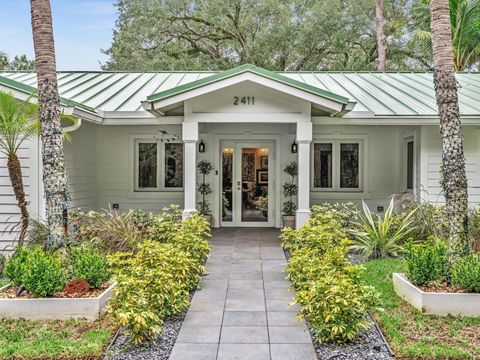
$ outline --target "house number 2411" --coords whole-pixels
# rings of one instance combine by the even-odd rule
[[[241,97],[235,96],[233,100],[233,105],[237,106],[242,105],[254,105],[255,101],[255,97],[245,96]]]

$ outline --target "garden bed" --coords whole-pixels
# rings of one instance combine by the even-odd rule
[[[59,297],[61,293],[57,293],[53,297],[33,298],[27,293],[22,294],[17,298],[14,293],[14,288],[9,285],[0,288],[0,318],[38,320],[61,320],[76,319],[97,320],[104,314],[110,298],[116,285],[114,282],[108,287],[94,291],[81,297]]]
[[[426,316],[399,297],[395,292],[392,279],[392,273],[405,272],[406,262],[396,259],[383,259],[369,261],[364,264],[365,269],[364,279],[381,293],[383,311],[374,310],[373,315],[378,323],[398,358],[407,359],[459,358],[464,359],[480,359],[480,318],[468,317],[456,317],[450,316],[442,317],[434,315]]]
[[[452,315],[457,316],[466,316],[475,317],[480,316],[480,294],[467,293],[461,292],[426,292],[411,283],[403,273],[393,273],[392,278],[395,291],[402,299],[406,301],[419,310],[424,314],[430,314],[442,316]]]

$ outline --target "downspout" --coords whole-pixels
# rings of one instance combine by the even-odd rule
[[[68,133],[73,132],[79,129],[82,123],[82,119],[80,118],[76,118],[73,125],[62,128],[62,130],[64,134]]]

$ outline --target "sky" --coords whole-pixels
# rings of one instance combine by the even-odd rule
[[[100,70],[100,64],[105,62],[109,58],[101,53],[101,49],[107,49],[111,44],[113,29],[116,18],[116,10],[113,4],[114,0],[51,0],[53,25],[57,64],[57,70]],[[11,59],[16,55],[26,54],[28,58],[33,59],[34,55],[30,16],[30,0],[0,0],[0,51],[7,53]]]

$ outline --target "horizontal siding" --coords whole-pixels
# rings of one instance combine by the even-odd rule
[[[84,122],[78,130],[72,133],[72,140],[65,142],[65,160],[69,183],[69,190],[71,199],[70,204],[71,208],[97,209],[98,193],[97,170],[97,133],[99,126]]]
[[[403,135],[419,129],[418,127],[394,126],[314,126],[314,141],[321,137],[323,142],[331,134],[331,139],[341,139],[345,137],[353,139],[365,137],[364,152],[364,161],[363,174],[364,188],[362,192],[333,192],[311,191],[311,204],[318,204],[326,201],[333,202],[342,202],[351,201],[360,205],[363,199],[374,211],[379,206],[387,207],[391,195],[401,192],[401,178]]]
[[[100,128],[99,134],[97,158],[98,164],[98,176],[99,186],[98,209],[107,209],[116,203],[120,205],[120,209],[139,208],[147,211],[158,212],[171,204],[177,204],[183,207],[183,192],[167,192],[135,193],[133,187],[134,172],[133,163],[133,143],[131,139],[134,134],[141,134],[145,135],[158,134],[160,130],[167,130],[169,134],[181,134],[181,126],[143,126],[139,127],[131,126],[108,126]]]
[[[441,165],[442,161],[441,152],[441,139],[436,126],[424,126],[421,131],[425,133],[423,137],[427,143],[422,144],[422,150],[427,158],[426,165],[424,172],[423,188],[424,188],[423,198],[429,202],[443,204],[445,201],[440,183],[441,177]],[[478,145],[480,140],[480,130],[473,126],[463,126],[464,142],[464,148],[466,164],[466,171],[468,186],[469,200],[469,204],[472,208],[480,203],[480,154]]]

